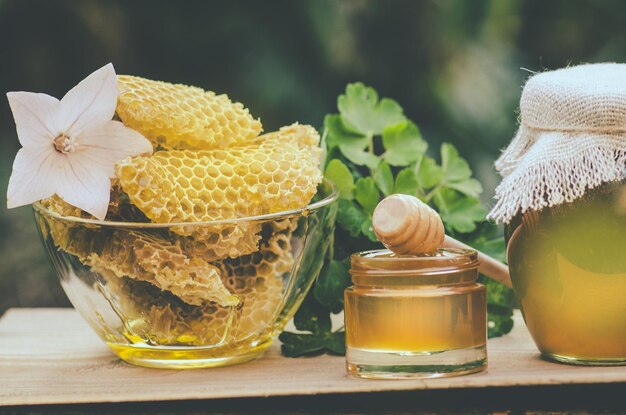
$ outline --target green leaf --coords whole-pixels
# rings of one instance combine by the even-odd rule
[[[396,178],[393,193],[400,193],[410,195],[416,195],[419,187],[417,176],[413,168],[405,168],[399,172]]]
[[[284,332],[280,334],[279,339],[282,342],[281,349],[282,354],[288,357],[297,357],[310,354],[321,353],[325,350],[325,345],[327,340],[325,335]]]
[[[469,196],[477,197],[483,192],[482,185],[475,179],[470,179],[465,180],[457,182],[452,182],[447,184],[446,187],[449,187]]]
[[[373,229],[372,220],[370,217],[367,217],[365,221],[362,223],[361,228],[361,232],[370,239],[370,241],[374,242],[378,242],[377,236],[376,235]]]
[[[482,192],[482,185],[476,180],[471,178],[471,170],[467,162],[459,156],[457,149],[452,145],[448,143],[444,143],[441,147],[442,169],[444,173],[444,178],[445,186],[472,197],[478,197]]]
[[[476,228],[476,222],[482,221],[486,214],[486,210],[478,199],[462,195],[453,190],[447,189],[438,189],[435,194],[434,201],[439,210],[440,215],[447,228],[462,233],[473,232]]]
[[[332,333],[315,334],[283,332],[279,337],[281,343],[281,352],[288,357],[297,357],[307,355],[316,355],[325,352],[337,355],[345,355],[345,331],[337,331]]]
[[[394,186],[393,178],[393,174],[389,165],[383,160],[378,165],[374,172],[374,179],[378,187],[382,192],[386,196],[390,195],[393,191],[393,184]]]
[[[505,245],[504,237],[499,233],[499,228],[495,223],[488,221],[484,221],[478,225],[478,230],[464,238],[464,242],[470,245],[476,249],[506,264]]]
[[[474,248],[504,263],[506,262],[505,253],[505,240],[503,236],[500,236],[492,239],[476,241],[472,244]]]
[[[332,159],[329,163],[326,169],[324,176],[333,182],[339,191],[341,198],[349,200],[353,199],[354,183],[354,179],[348,167],[338,159]]]
[[[377,92],[372,87],[367,87],[361,83],[354,83],[348,85],[344,94],[338,97],[338,107],[344,124],[349,130],[369,136],[380,134],[386,126],[399,123],[405,120],[402,108],[393,100],[385,98],[379,101]]]
[[[355,198],[361,205],[368,214],[371,215],[376,207],[380,199],[380,193],[373,178],[371,177],[367,177],[365,178],[361,178],[357,180],[355,188]]]
[[[362,166],[366,166],[371,169],[373,169],[377,166],[379,162],[379,158],[375,155],[363,150],[359,143],[347,144],[342,143],[338,146],[341,152],[348,160],[357,165]]]
[[[332,130],[337,118],[340,123],[340,116],[337,114],[327,114],[324,119],[324,134],[322,134],[322,140],[321,147],[328,152],[339,145],[337,134],[333,134]]]
[[[476,223],[482,220],[485,216],[487,212],[478,199],[472,198],[465,198],[457,201],[450,205],[450,212],[444,216],[443,214],[442,217],[443,221],[452,229],[461,233],[465,233],[473,231],[476,227]]]
[[[353,237],[358,237],[361,232],[361,227],[364,221],[368,219],[367,215],[360,206],[351,201],[343,199],[340,199],[336,219],[338,225],[349,233]]]
[[[341,115],[337,114],[330,114],[325,117],[324,124],[327,133],[326,142],[326,146],[329,151],[333,149],[338,148],[344,157],[356,165],[365,165],[373,169],[378,162],[378,157],[364,150],[369,147],[372,140],[372,136],[367,136],[350,131],[344,127]]]
[[[467,162],[459,156],[458,150],[451,144],[447,143],[443,143],[440,150],[441,152],[442,168],[444,172],[444,179],[447,183],[459,181],[462,181],[471,177],[471,170]]]
[[[406,166],[416,161],[423,156],[427,148],[427,143],[422,139],[421,134],[416,125],[409,121],[406,121],[398,124],[388,126],[383,130],[382,137],[383,145],[386,150],[382,157],[391,165],[396,166]]]
[[[328,166],[329,162],[333,160],[334,159],[339,159],[343,156],[342,155],[340,151],[338,147],[327,148],[326,153],[322,164],[324,172]]]
[[[342,261],[332,260],[324,266],[314,286],[314,294],[317,301],[332,312],[337,313],[343,309],[344,291],[351,283],[351,278],[349,272],[349,261]]]
[[[417,170],[417,179],[419,187],[423,189],[430,189],[436,186],[443,179],[444,175],[443,169],[437,164],[435,160],[425,155],[422,159],[418,169]]]
[[[484,276],[482,274],[478,281],[486,286],[487,290],[487,303],[489,304],[496,305],[507,308],[513,308],[516,306],[516,302],[513,290],[503,284]]]
[[[478,280],[486,286],[487,294],[487,302],[490,308],[488,315],[488,321],[492,321],[488,336],[492,337],[504,334],[510,330],[513,323],[510,310],[517,305],[512,289],[481,274]],[[505,244],[504,239],[501,235],[498,226],[491,222],[485,221],[479,223],[476,231],[469,235],[464,235],[463,241],[474,248],[487,254],[498,260],[505,262]]]
[[[338,331],[333,333],[327,338],[326,345],[327,350],[332,354],[339,355],[344,355],[346,350],[345,341],[345,331]]]
[[[331,322],[328,310],[312,296],[308,295],[305,300],[296,313],[294,317],[294,324],[298,330],[305,331],[309,331],[313,333],[323,333],[331,331]]]
[[[511,308],[498,306],[499,305],[488,304],[487,309],[488,313],[487,320],[488,337],[491,338],[501,336],[510,332],[514,323],[512,318],[513,314],[513,310]]]
[[[327,132],[326,147],[330,149],[338,146],[342,143],[349,143],[358,141],[364,138],[364,136],[348,131],[344,126],[340,114],[328,114],[324,119],[324,126]]]

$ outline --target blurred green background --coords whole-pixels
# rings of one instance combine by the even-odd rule
[[[266,132],[296,121],[321,126],[324,114],[336,111],[336,98],[348,82],[361,81],[376,88],[381,95],[396,98],[435,149],[442,140],[456,144],[485,187],[484,199],[489,202],[498,179],[492,168],[493,160],[510,139],[516,129],[516,110],[522,85],[529,72],[556,68],[583,62],[626,61],[626,2],[619,0],[352,0],[110,1],[0,0],[0,91],[21,90],[43,92],[59,97],[84,77],[107,62],[113,62],[118,72],[195,85],[227,94],[243,103],[262,119]],[[8,103],[3,99],[0,110],[0,315],[7,307],[68,305],[37,237],[30,206],[6,211],[6,188],[14,155],[19,147]]]

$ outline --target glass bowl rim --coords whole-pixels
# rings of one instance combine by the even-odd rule
[[[240,223],[273,221],[296,216],[305,216],[310,212],[318,210],[331,204],[337,200],[339,196],[339,191],[336,185],[325,177],[321,183],[330,186],[330,191],[328,195],[320,200],[309,204],[303,208],[288,210],[267,214],[209,221],[183,222],[158,223],[154,222],[139,222],[102,220],[61,215],[46,208],[38,201],[33,204],[33,209],[40,214],[60,220],[69,222],[100,226],[105,227],[163,229],[164,228],[198,226],[211,226]]]

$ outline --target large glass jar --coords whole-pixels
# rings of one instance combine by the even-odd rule
[[[580,199],[537,211],[528,211],[515,217],[506,227],[508,261],[513,285],[529,330],[543,355],[557,361],[579,364],[626,364],[626,185],[623,181],[608,183],[589,191]]]
[[[348,372],[353,376],[369,378],[417,378],[451,376],[477,372],[486,368],[486,295],[484,286],[476,282],[478,261],[476,252],[471,250],[441,249],[437,253],[417,256],[395,254],[387,250],[369,251],[352,255],[352,285],[345,293],[346,356]]]

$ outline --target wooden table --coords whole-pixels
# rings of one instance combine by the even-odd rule
[[[605,408],[619,411],[626,410],[626,367],[578,367],[547,362],[541,359],[520,317],[516,315],[515,329],[509,335],[488,341],[489,368],[486,373],[460,377],[425,380],[379,381],[352,379],[346,376],[343,357],[333,356],[291,359],[282,357],[277,344],[273,345],[262,359],[240,365],[223,368],[181,371],[149,369],[128,365],[113,355],[73,309],[11,309],[0,319],[0,407],[12,412],[18,406],[44,405],[30,408],[31,412],[67,413],[80,408],[88,412],[107,413],[135,412],[168,413],[198,409],[235,413],[253,408],[271,413],[314,413],[323,407],[334,413],[392,413],[396,410],[446,408],[451,411],[472,408],[493,410],[523,407],[536,409]],[[80,407],[71,405],[88,404]]]

